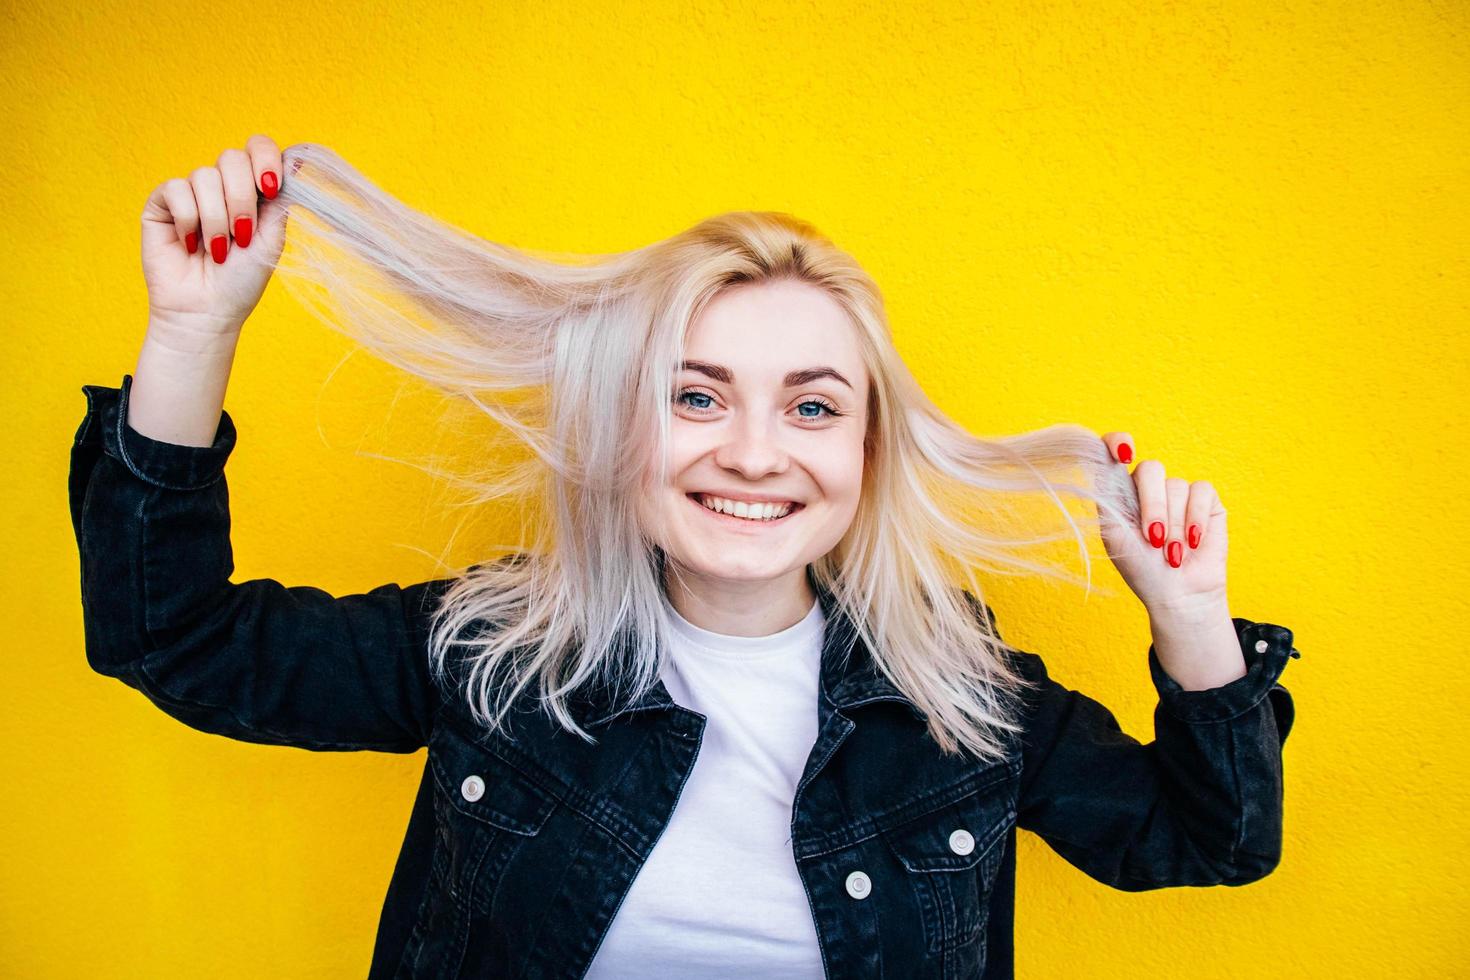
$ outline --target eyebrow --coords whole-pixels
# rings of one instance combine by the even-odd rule
[[[783,382],[785,387],[796,387],[823,378],[832,378],[850,388],[854,387],[844,376],[831,367],[821,366],[791,371],[785,375]],[[687,360],[682,363],[682,369],[701,373],[716,381],[726,384],[734,384],[734,376],[731,370],[723,366],[700,361]]]

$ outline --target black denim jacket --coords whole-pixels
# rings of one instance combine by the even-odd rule
[[[421,783],[383,907],[369,977],[579,977],[584,973],[636,874],[663,831],[699,751],[706,718],[673,703],[661,684],[644,702],[618,713],[596,693],[577,698],[578,717],[600,741],[588,746],[528,707],[513,714],[510,731],[488,737],[477,731],[462,700],[430,676],[426,651],[426,619],[450,578],[344,596],[261,578],[234,584],[225,466],[237,433],[226,411],[210,448],[150,440],[124,423],[131,374],[117,388],[83,385],[88,405],[71,453],[70,506],[79,549],[86,657],[97,672],[120,679],[189,727],[237,739],[323,751],[427,752]],[[1211,691],[1185,691],[1163,671],[1151,645],[1147,661],[1158,696],[1153,743],[1139,744],[1102,704],[1049,678],[1041,657],[1026,652],[1018,664],[1041,687],[1026,699],[1026,732],[1005,761],[984,764],[939,753],[915,708],[878,674],[847,618],[818,590],[829,620],[820,662],[819,733],[795,794],[791,840],[830,978],[1011,978],[1016,828],[1031,830],[1090,877],[1123,891],[1255,882],[1278,866],[1282,843],[1283,794],[1281,748],[1295,718],[1291,695],[1277,681],[1294,649],[1289,628],[1235,618],[1248,674]]]

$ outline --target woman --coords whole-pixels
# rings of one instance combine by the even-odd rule
[[[255,138],[151,194],[142,221],[151,318],[135,371],[116,388],[92,385],[72,453],[71,506],[79,546],[88,661],[194,728],[243,740],[323,750],[428,751],[423,779],[384,904],[371,977],[1010,977],[1016,828],[1030,829],[1088,875],[1121,890],[1254,882],[1278,865],[1282,833],[1281,747],[1294,720],[1291,696],[1277,683],[1294,641],[1288,628],[1231,617],[1225,598],[1226,514],[1210,484],[1167,477],[1159,461],[1132,462],[1132,438],[1065,425],[1015,437],[975,438],[946,418],[925,396],[892,345],[878,288],[853,259],[809,226],[782,214],[726,213],[648,248],[565,263],[481,240],[405,207],[322,147]],[[532,452],[510,467],[470,478],[475,503],[511,494],[541,506],[508,556],[435,581],[341,597],[264,578],[233,584],[224,465],[237,434],[222,401],[239,332],[274,270],[291,286],[321,286],[323,320],[480,412]],[[1121,575],[1149,612],[1156,739],[1145,746],[1124,733],[1106,707],[1050,678],[1040,657],[1002,641],[977,572],[1066,575],[1027,551],[1072,535],[1087,562],[1083,528],[1096,528]],[[282,253],[291,206],[294,250]]]

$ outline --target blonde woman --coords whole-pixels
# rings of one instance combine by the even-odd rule
[[[1133,461],[1133,438],[1067,424],[1009,437],[975,437],[952,422],[926,397],[893,346],[878,288],[853,258],[804,222],[780,213],[729,212],[634,252],[586,257],[538,255],[483,240],[407,208],[324,147],[254,138],[151,193],[141,232],[151,317],[135,370],[117,387],[83,385],[88,407],[73,446],[69,496],[79,546],[87,660],[193,728],[238,739],[318,750],[427,751],[423,778],[383,908],[370,977],[1011,977],[1016,829],[1032,830],[1085,873],[1120,890],[1255,882],[1279,864],[1282,836],[1282,745],[1293,723],[1292,697],[1277,681],[1293,649],[1290,629],[1230,616],[1226,598],[1226,512],[1209,482],[1168,477],[1158,460]],[[529,504],[522,541],[455,575],[341,597],[264,578],[234,583],[225,465],[238,433],[222,402],[240,331],[273,272],[366,348],[489,419],[508,441],[465,480],[475,504],[506,498]],[[1002,641],[982,581],[991,574],[1068,576],[1039,548],[1093,531],[1149,615],[1148,668],[1159,695],[1152,743],[1127,736],[1104,705],[1050,678],[1041,658]]]

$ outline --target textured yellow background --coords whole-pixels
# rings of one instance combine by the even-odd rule
[[[29,977],[361,976],[424,755],[320,754],[232,742],[189,730],[86,666],[64,476],[86,383],[115,384],[133,367],[147,312],[138,259],[138,216],[148,191],[262,130],[282,142],[323,141],[408,203],[490,238],[548,250],[609,251],[641,245],[726,208],[785,209],[813,221],[861,259],[885,288],[900,346],[933,396],[975,432],[1011,432],[1063,421],[1134,432],[1139,451],[1189,479],[1212,479],[1230,511],[1232,611],[1292,627],[1303,655],[1285,673],[1300,716],[1285,753],[1287,842],[1279,871],[1248,887],[1117,893],[1084,877],[1028,833],[1021,836],[1016,959],[1021,977],[1443,977],[1466,969],[1467,831],[1464,440],[1470,208],[1470,16],[1459,2],[1330,3],[728,4],[691,11],[550,2],[474,10],[463,4],[49,4],[11,0],[3,21],[3,227],[7,559],[3,565],[6,776],[0,783],[0,974]],[[238,580],[262,575],[342,593],[429,577],[450,525],[426,476],[358,453],[413,451],[435,417],[427,399],[390,403],[398,377],[351,349],[273,284],[245,332],[227,405],[242,435],[230,467]],[[1044,654],[1056,675],[1113,706],[1127,732],[1152,738],[1146,617],[1126,590],[1109,599],[1014,584],[996,595],[1008,637]],[[1111,567],[1098,567],[1099,583],[1125,589]]]

